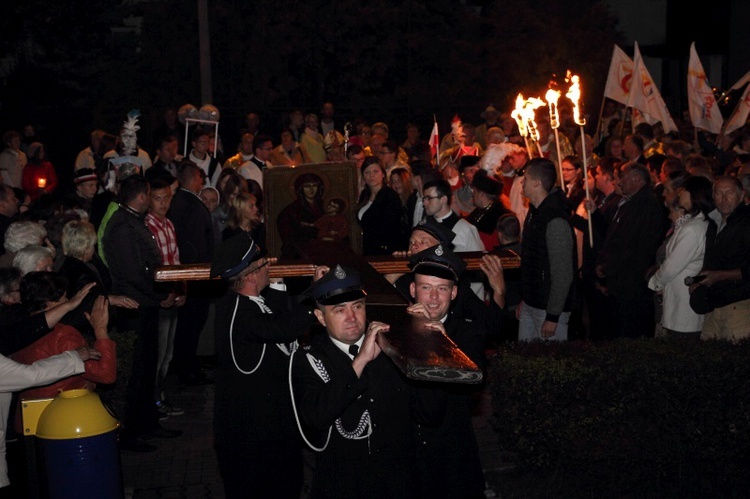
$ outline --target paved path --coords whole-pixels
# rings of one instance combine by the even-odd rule
[[[224,498],[224,492],[212,443],[213,385],[182,387],[169,378],[167,391],[173,404],[185,409],[185,415],[171,418],[162,423],[165,427],[183,429],[184,435],[174,439],[156,439],[149,441],[158,446],[158,450],[151,453],[122,452],[122,466],[126,495],[126,499],[173,499]],[[491,398],[489,390],[485,390],[477,401],[477,410],[473,420],[480,448],[481,457],[489,487],[487,497],[494,497],[502,476],[512,465],[504,461],[498,449],[497,438],[490,424],[491,408]]]

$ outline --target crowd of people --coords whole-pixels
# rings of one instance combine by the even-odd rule
[[[164,381],[171,372],[184,385],[216,383],[215,446],[228,497],[259,489],[271,496],[297,497],[302,483],[301,437],[317,454],[312,496],[445,497],[481,497],[484,485],[469,421],[469,392],[407,382],[383,357],[375,338],[390,326],[366,320],[366,287],[354,269],[318,268],[305,306],[292,299],[282,280],[269,278],[266,229],[271,223],[282,239],[281,257],[293,257],[306,240],[347,241],[352,230],[362,231],[362,254],[409,257],[411,272],[385,276],[411,305],[407,311],[451,337],[479,365],[489,342],[652,337],[741,340],[750,332],[750,127],[725,136],[660,131],[659,125],[634,124],[610,101],[596,134],[580,136],[576,125],[553,129],[543,113],[538,114],[538,140],[520,135],[514,119],[489,105],[477,125],[455,118],[435,151],[413,123],[399,144],[386,123],[356,120],[341,126],[332,103],[323,104],[320,115],[291,111],[277,141],[263,131],[259,115],[249,112],[234,154],[225,154],[215,127],[178,124],[177,110],[165,112],[165,124],[154,131],[152,155],[137,144],[138,115],[130,114],[117,134],[94,129],[89,145],[69,164],[48,161],[42,141],[22,143],[19,131],[6,131],[0,161],[0,287],[1,359],[19,380],[6,382],[0,409],[11,435],[20,428],[17,400],[116,382],[116,348],[109,331],[133,331],[135,339],[128,377],[121,449],[136,452],[154,451],[159,438],[179,438],[181,430],[167,427],[185,411],[170,404]],[[315,173],[298,176],[293,187],[298,198],[273,221],[264,215],[264,173],[275,167],[343,161],[353,162],[359,174],[358,200],[322,199],[322,181]],[[153,271],[162,265],[210,264],[213,281],[157,282]],[[214,378],[200,364],[197,345],[214,306],[217,366]],[[336,471],[354,458],[370,468],[362,480],[347,480]],[[327,331],[295,357],[301,337],[316,324]],[[461,252],[486,252],[479,271],[466,271]],[[505,250],[520,255],[520,269],[503,269],[499,255]],[[420,465],[417,481],[399,473],[415,462]],[[59,182],[62,167],[71,169],[72,186]],[[0,487],[8,485],[7,470],[0,465]],[[37,366],[36,378],[17,366]]]

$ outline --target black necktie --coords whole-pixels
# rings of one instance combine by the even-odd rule
[[[353,344],[349,346],[349,353],[354,357],[356,357],[357,354],[359,349],[358,345],[354,344]]]

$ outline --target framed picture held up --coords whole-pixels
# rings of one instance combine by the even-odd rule
[[[314,241],[318,244],[322,241],[348,244],[356,254],[362,254],[362,234],[354,214],[358,193],[358,173],[355,163],[347,161],[268,168],[264,173],[264,207],[268,252],[269,256],[285,259],[303,259],[305,246]]]

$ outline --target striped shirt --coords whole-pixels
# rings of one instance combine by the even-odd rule
[[[163,265],[180,265],[178,245],[177,247],[176,233],[172,223],[167,217],[162,221],[149,212],[145,218],[145,223],[153,235],[159,248]]]

